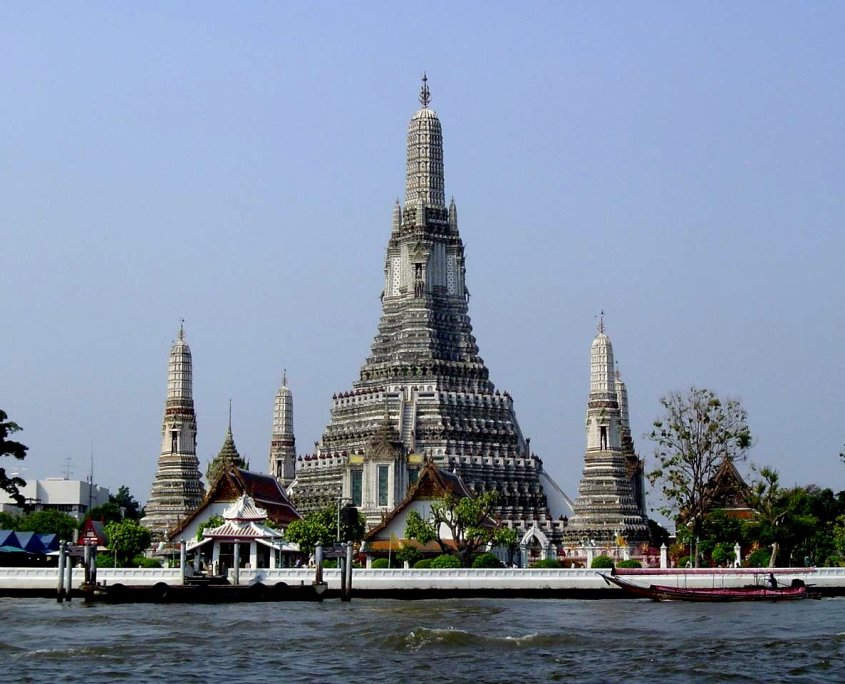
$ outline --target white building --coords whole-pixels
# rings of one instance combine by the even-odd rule
[[[24,487],[20,488],[20,493],[25,497],[26,503],[34,511],[57,510],[68,514],[81,521],[90,509],[108,502],[111,494],[107,488],[85,481],[60,478],[48,478],[43,480],[30,480]],[[21,510],[6,492],[0,492],[0,508],[5,512],[20,514]]]

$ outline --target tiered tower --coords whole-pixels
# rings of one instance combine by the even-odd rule
[[[240,455],[234,441],[232,429],[232,416],[231,399],[229,405],[229,409],[228,426],[223,445],[218,453],[207,466],[206,477],[210,490],[219,476],[227,469],[232,466],[248,470],[250,466]]]
[[[269,473],[279,479],[283,487],[287,488],[293,481],[295,477],[295,464],[296,460],[295,439],[293,425],[293,400],[292,393],[286,383],[286,371],[283,375],[282,383],[275,397],[273,417],[273,424],[269,457]]]
[[[438,116],[430,107],[430,92],[424,76],[420,97],[421,108],[413,114],[408,129],[405,204],[395,203],[385,262],[381,320],[370,352],[351,390],[334,396],[330,421],[314,453],[298,459],[296,478],[290,490],[298,509],[304,513],[343,497],[359,505],[372,524],[403,499],[425,461],[430,460],[451,471],[459,473],[471,491],[497,490],[500,518],[520,529],[536,523],[553,539],[559,536],[563,522],[552,521],[542,483],[546,477],[540,459],[532,454],[518,424],[510,394],[495,390],[474,338],[468,310],[469,295],[465,281],[465,256],[455,202],[445,203],[442,133]]]
[[[611,341],[606,334],[602,315],[598,332],[591,346],[590,391],[586,422],[587,444],[584,469],[572,517],[566,532],[566,538],[571,541],[594,541],[598,543],[614,543],[620,536],[629,542],[648,540],[648,523],[643,509],[638,503],[634,485],[637,480],[629,471],[629,461],[633,458],[640,465],[633,450],[627,408],[627,391],[624,385],[617,382]]]
[[[168,529],[174,526],[186,515],[200,504],[204,494],[199,471],[199,463],[196,454],[196,437],[197,427],[192,394],[192,360],[190,348],[185,340],[184,326],[180,325],[178,339],[173,343],[169,357],[167,397],[162,428],[162,444],[156,475],[148,502],[145,507],[144,525],[151,530],[153,541],[163,540]]]

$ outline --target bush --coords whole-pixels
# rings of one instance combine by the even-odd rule
[[[427,569],[431,567],[432,562],[432,558],[424,558],[417,561],[413,566],[414,569]]]
[[[413,566],[416,561],[420,559],[421,554],[414,546],[404,546],[396,552],[395,556],[397,560],[403,563],[408,562],[410,566]]]
[[[492,553],[488,552],[476,556],[472,563],[472,568],[499,568],[503,566],[497,557]]]
[[[596,569],[610,569],[614,568],[614,560],[610,557],[606,555],[599,555],[594,558],[591,565],[591,568]]]
[[[692,567],[692,557],[688,555],[687,556],[683,556],[678,559],[677,564],[677,568],[685,568]]]
[[[434,569],[454,568],[458,568],[462,567],[461,559],[456,556],[448,554],[444,554],[434,558],[431,563],[430,567]]]
[[[389,568],[389,562],[387,558],[377,558],[372,561],[371,568],[376,569],[385,569]]]
[[[338,567],[338,559],[323,559],[323,568],[330,569],[334,569]]]
[[[558,568],[562,567],[560,561],[555,558],[545,558],[535,563],[532,567],[539,568]]]
[[[728,563],[733,563],[735,556],[732,544],[722,542],[715,545],[715,546],[711,554],[712,561],[717,565],[722,565]]]
[[[131,567],[154,568],[160,568],[162,563],[152,558],[148,558],[144,556],[137,556],[131,560]]]
[[[823,567],[840,567],[845,566],[845,558],[837,555],[831,555],[826,558],[823,563]]]
[[[743,564],[746,567],[767,567],[771,557],[771,550],[767,549],[757,549],[748,556]]]
[[[619,562],[616,566],[618,568],[641,568],[642,566],[641,562],[633,559],[625,560]]]

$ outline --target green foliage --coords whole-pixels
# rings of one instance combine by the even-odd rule
[[[408,562],[411,567],[420,558],[421,554],[415,547],[408,545],[403,545],[395,554],[395,558],[402,563]]]
[[[211,529],[223,525],[224,519],[219,515],[215,515],[210,517],[199,525],[196,536],[197,542],[203,539],[203,532],[207,529]]]
[[[693,536],[700,536],[704,518],[711,509],[717,492],[710,485],[724,459],[739,461],[744,459],[752,441],[745,411],[737,400],[721,401],[714,391],[705,388],[691,387],[687,393],[673,392],[661,398],[660,402],[665,414],[654,421],[650,437],[655,444],[656,468],[647,475],[651,483],[659,486],[665,504],[660,510],[665,516],[675,515],[680,526],[689,526]]]
[[[727,543],[717,543],[714,547],[710,557],[715,565],[720,566],[733,563],[735,559],[735,555],[732,544]]]
[[[502,564],[497,557],[493,553],[487,552],[488,553],[483,553],[475,557],[472,562],[472,568],[501,568]]]
[[[841,567],[845,566],[845,557],[837,555],[831,555],[824,560],[822,564],[823,567]]]
[[[389,562],[387,558],[377,558],[372,561],[371,568],[376,569],[386,569],[390,567]]]
[[[0,530],[17,530],[20,523],[20,517],[7,512],[0,511]]]
[[[633,559],[629,559],[627,560],[623,560],[617,563],[616,568],[641,568],[642,566],[641,562]]]
[[[679,557],[677,563],[677,567],[682,568],[692,567],[692,557],[689,555]]]
[[[119,562],[125,564],[143,552],[150,544],[150,531],[136,521],[127,519],[119,522],[111,522],[104,527],[108,538],[108,548],[117,558]]]
[[[127,486],[123,485],[118,488],[117,493],[110,496],[110,501],[115,504],[120,508],[123,508],[123,517],[134,520],[140,520],[141,514],[140,505],[131,494]]]
[[[338,566],[338,559],[323,559],[323,567],[327,569],[336,569]]]
[[[285,532],[285,537],[288,541],[298,544],[303,553],[311,555],[319,542],[325,547],[333,545],[336,540],[337,532],[337,506],[330,505],[324,508],[309,514],[302,520],[297,520],[290,523]],[[354,520],[347,521],[341,520],[340,532],[343,541],[361,541],[366,530],[366,521],[360,510]]]
[[[413,566],[414,569],[427,569],[431,567],[432,562],[432,558],[424,558],[417,561]]]
[[[67,540],[71,540],[77,527],[77,520],[73,517],[65,513],[54,510],[45,510],[30,513],[20,518],[18,529],[22,531],[29,531],[43,534],[54,533],[61,539]]]
[[[28,447],[19,442],[7,439],[8,436],[22,430],[17,424],[8,420],[8,415],[0,409],[0,456],[10,456],[18,460],[24,460]],[[0,491],[6,491],[19,507],[25,506],[25,499],[19,489],[27,484],[21,477],[7,475],[5,468],[0,467]]]
[[[458,556],[450,554],[443,554],[436,557],[431,561],[430,568],[435,569],[458,568],[463,567],[463,564],[461,560]]]
[[[152,568],[160,568],[161,564],[158,560],[140,555],[136,555],[127,566],[129,567]]]
[[[746,567],[768,567],[771,555],[771,550],[762,548],[754,551],[748,556],[743,564]]]
[[[96,521],[104,523],[115,522],[119,522],[122,518],[119,506],[111,501],[94,507],[89,510],[82,523],[80,523],[80,530],[85,522],[90,519]]]
[[[561,564],[559,560],[555,558],[546,558],[540,560],[533,565],[533,567],[538,568],[547,568],[551,569],[556,568],[560,568]]]
[[[96,554],[95,563],[97,568],[108,568],[123,567],[123,563],[118,561],[117,564],[113,553],[101,553]]]
[[[596,569],[612,569],[614,566],[614,560],[610,557],[606,555],[599,555],[594,558],[591,565],[591,568]]]
[[[425,544],[435,540],[444,554],[450,553],[449,547],[440,535],[441,526],[445,526],[449,530],[451,539],[457,548],[456,555],[463,566],[468,566],[477,550],[490,543],[510,545],[516,542],[516,531],[495,525],[491,517],[497,497],[496,491],[487,491],[475,497],[459,497],[450,492],[432,503],[429,519],[423,519],[417,511],[411,511],[406,518],[405,536]]]

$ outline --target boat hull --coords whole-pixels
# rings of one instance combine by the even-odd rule
[[[799,600],[807,598],[817,598],[815,594],[809,593],[804,585],[779,588],[752,587],[746,588],[714,588],[710,589],[673,587],[662,585],[655,585],[643,586],[609,575],[601,574],[605,581],[618,587],[630,595],[660,601],[726,602],[743,601],[772,601]]]

